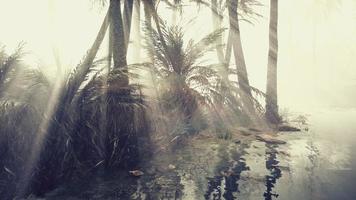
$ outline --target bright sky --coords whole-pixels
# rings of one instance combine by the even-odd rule
[[[312,107],[322,104],[351,103],[356,89],[356,2],[352,0],[340,0],[341,4],[337,5],[338,0],[284,0],[279,2],[279,60],[278,64],[279,80],[279,94],[281,107],[289,107],[299,109],[307,106]],[[62,66],[69,68],[77,65],[94,40],[107,10],[93,6],[91,0],[0,0],[0,41],[10,53],[21,41],[26,42],[26,49],[29,53],[25,60],[29,65],[55,69],[53,51],[57,51],[60,57]],[[264,17],[259,19],[252,25],[242,22],[241,33],[250,80],[254,86],[264,90],[266,79],[268,40],[268,26],[269,0],[260,0],[265,5],[258,10]],[[199,14],[194,7],[188,7],[181,24],[185,24],[196,17],[196,22],[186,28],[188,38],[198,39],[212,31],[210,10],[201,8]],[[171,12],[163,7],[159,10],[165,20],[171,21]],[[353,86],[354,91],[347,92],[345,88]]]

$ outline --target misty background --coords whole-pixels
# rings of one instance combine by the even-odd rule
[[[279,40],[278,75],[278,90],[280,109],[287,108],[293,111],[305,112],[311,109],[324,108],[356,108],[356,52],[356,0],[320,0],[316,1],[304,0],[285,0],[280,2],[279,9]],[[15,0],[10,1],[0,0],[0,22],[1,26],[0,39],[8,52],[12,52],[20,42],[24,41],[27,54],[24,58],[24,63],[36,67],[53,74],[56,68],[56,61],[54,55],[58,55],[62,67],[68,70],[76,66],[94,40],[105,14],[106,8],[100,8],[87,0],[37,0],[33,1]],[[253,86],[265,91],[268,45],[268,31],[269,1],[260,1],[265,5],[258,8],[258,12],[263,16],[252,20],[253,24],[241,22],[241,34],[249,78]],[[199,13],[193,8],[196,4],[188,5],[183,9],[192,10],[182,19],[177,20],[184,24],[197,17],[193,25],[189,27],[187,36],[193,38],[198,38],[212,31],[211,22],[211,12],[209,8],[201,8]],[[161,8],[162,17],[169,22],[171,18],[170,9]],[[99,55],[104,56],[106,42]],[[167,11],[166,17],[163,13]]]

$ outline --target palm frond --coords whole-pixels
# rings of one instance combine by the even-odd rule
[[[264,5],[258,0],[239,0],[239,5],[238,9],[239,9],[238,13],[240,17],[240,20],[253,24],[252,20],[257,20],[255,19],[263,16],[257,12],[256,11],[256,7],[260,7]]]
[[[17,48],[13,54],[9,55],[6,54],[4,49],[3,47],[0,53],[0,94],[2,91],[15,75],[15,70],[16,72],[19,63],[24,54],[23,50],[24,46],[24,43],[20,43]]]

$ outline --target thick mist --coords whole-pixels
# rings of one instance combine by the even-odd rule
[[[296,1],[292,0],[285,0],[280,2],[279,16],[279,34],[278,83],[280,107],[304,111],[317,107],[343,107],[347,108],[356,107],[354,102],[356,83],[356,59],[355,55],[356,51],[356,25],[355,2],[351,0],[319,0],[314,2],[307,0]],[[0,34],[2,42],[6,41],[6,48],[10,50],[15,48],[21,41],[25,42],[28,55],[24,58],[25,63],[43,68],[51,73],[56,67],[55,55],[59,56],[63,68],[69,69],[75,66],[88,48],[88,44],[94,39],[106,9],[91,5],[87,0],[78,0],[74,1],[64,0],[39,0],[32,2],[17,0],[11,1],[1,0],[0,15],[0,23],[2,27]],[[245,22],[241,22],[241,34],[249,75],[252,85],[264,91],[265,89],[268,42],[268,1],[261,1],[264,5],[256,8],[258,13],[263,16],[251,20],[252,24]],[[201,7],[198,15],[195,3],[185,7],[188,14],[178,18],[178,24],[192,24],[187,31],[187,38],[198,38],[212,30],[210,22],[212,18],[209,9]],[[173,20],[168,9],[163,4],[161,10],[169,24]],[[106,52],[105,44],[100,51]],[[196,22],[190,22],[195,18]]]

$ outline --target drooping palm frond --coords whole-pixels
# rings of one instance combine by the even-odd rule
[[[255,8],[260,7],[264,5],[258,0],[239,0],[238,13],[240,17],[240,20],[242,20],[252,24],[253,23],[252,20],[254,20],[257,18],[262,17],[262,15],[257,12]]]
[[[222,34],[226,29],[219,29],[207,35],[199,41],[195,43],[193,40],[190,40],[185,51],[185,61],[184,65],[185,69],[188,66],[196,65],[197,63],[207,52],[215,50],[216,47],[215,42],[220,38]]]
[[[177,11],[181,14],[182,14],[183,8],[183,1],[181,0],[162,0],[165,2],[169,9],[175,10]]]
[[[198,42],[196,43],[192,40],[190,40],[185,48],[183,39],[184,35],[182,28],[178,26],[174,26],[168,27],[162,22],[161,27],[163,39],[157,31],[149,27],[146,27],[146,32],[152,33],[153,40],[146,40],[146,44],[145,48],[150,56],[154,58],[155,67],[160,70],[162,69],[166,73],[169,71],[186,76],[192,71],[191,68],[194,68],[197,63],[203,56],[206,52],[213,50],[214,46],[211,44],[220,37],[224,29],[214,31],[213,33],[209,34]],[[166,43],[166,47],[162,46]]]
[[[15,75],[15,71],[18,69],[18,65],[23,55],[23,50],[24,44],[20,43],[14,53],[10,55],[7,55],[3,46],[0,51],[0,94],[5,90],[6,86],[10,83],[12,79]]]

